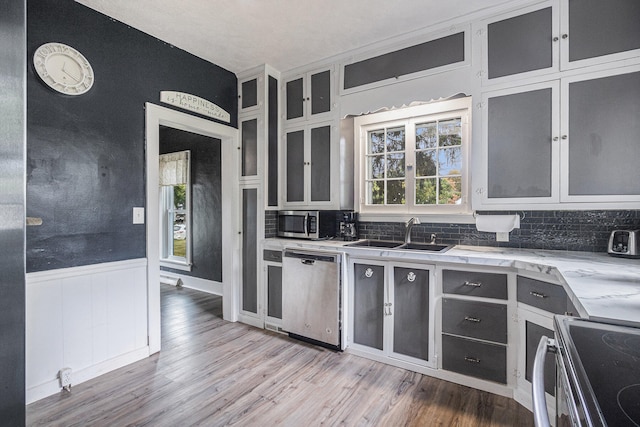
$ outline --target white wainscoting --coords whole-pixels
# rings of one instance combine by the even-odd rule
[[[149,356],[147,315],[148,307],[146,270],[147,266],[146,258],[26,274],[26,402],[30,403],[60,391],[58,371],[63,368],[72,368],[72,386]]]

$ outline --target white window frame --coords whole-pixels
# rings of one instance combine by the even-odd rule
[[[187,156],[186,188],[185,207],[178,212],[173,209],[173,185],[159,186],[160,214],[160,265],[166,267],[186,271],[191,271],[192,261],[192,247],[191,194],[191,157],[190,150],[186,150]],[[171,249],[173,241],[174,226],[173,221],[169,219],[171,214],[182,213],[185,215],[186,234],[186,253],[185,257],[174,256]]]
[[[437,222],[452,220],[451,215],[456,216],[458,222],[462,217],[471,216],[470,180],[471,124],[472,103],[471,96],[436,102],[360,116],[354,119],[354,205],[360,213],[361,219],[368,220],[394,220],[405,219],[415,215],[428,215],[430,220]],[[454,205],[414,205],[415,159],[415,124],[442,119],[461,117],[462,153],[461,203]],[[366,205],[367,194],[366,181],[368,131],[387,127],[392,127],[405,123],[406,142],[405,177],[406,205]]]

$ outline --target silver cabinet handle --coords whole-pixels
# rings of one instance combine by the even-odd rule
[[[474,358],[475,357],[465,356],[464,359],[465,361],[470,363],[479,364],[481,362],[480,359]]]
[[[414,272],[409,272],[407,275],[407,279],[409,282],[413,282],[415,281],[417,276],[416,275]]]
[[[550,427],[548,412],[546,404],[544,380],[544,364],[547,351],[555,351],[555,341],[545,336],[541,336],[535,356],[532,373],[532,402],[535,427]]]
[[[466,281],[462,284],[465,286],[476,287],[481,287],[482,285],[482,283],[480,282],[472,282]]]
[[[468,321],[474,323],[480,323],[481,321],[481,319],[469,316],[465,316],[464,319],[466,321]]]
[[[390,303],[384,303],[384,315],[387,316],[391,315],[392,314],[391,309],[392,304]]]
[[[367,268],[365,271],[365,277],[370,278],[373,276],[373,270],[371,268]]]
[[[535,297],[543,299],[548,297],[548,296],[542,293],[540,293],[536,291],[530,291],[530,295],[534,296]]]

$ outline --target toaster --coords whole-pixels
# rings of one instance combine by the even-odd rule
[[[640,258],[640,230],[616,230],[611,232],[608,244],[608,253],[613,256],[627,257],[632,258]]]

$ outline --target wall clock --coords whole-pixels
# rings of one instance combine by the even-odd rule
[[[94,72],[88,60],[78,51],[72,47],[61,43],[52,42],[41,45],[36,51],[33,58],[34,67],[36,72],[43,82],[58,92],[69,95],[80,95],[85,93],[90,90],[94,82]]]

